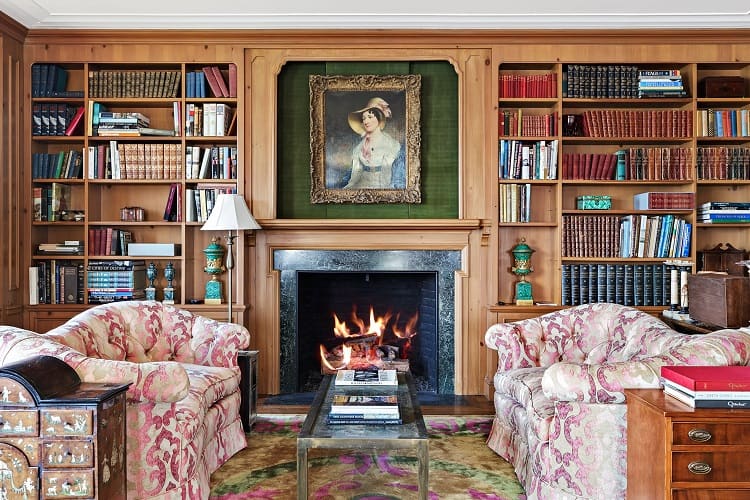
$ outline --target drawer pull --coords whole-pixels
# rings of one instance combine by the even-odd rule
[[[702,462],[692,462],[688,465],[688,469],[691,473],[701,475],[705,475],[710,473],[712,469],[710,465],[706,463]]]
[[[688,432],[688,436],[691,441],[702,443],[709,441],[713,438],[709,431],[702,429],[692,429]]]

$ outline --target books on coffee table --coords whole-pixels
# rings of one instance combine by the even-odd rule
[[[398,385],[397,373],[396,370],[341,370],[336,373],[335,384],[339,386],[370,385],[383,385],[394,386]]]
[[[661,366],[662,383],[666,394],[694,408],[711,408],[750,409],[750,366],[689,366]]]

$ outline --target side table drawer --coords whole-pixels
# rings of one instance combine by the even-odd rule
[[[672,452],[672,482],[706,483],[721,482],[747,482],[750,488],[750,463],[743,458],[744,453],[733,450],[712,452]]]
[[[45,440],[42,444],[43,462],[44,468],[94,467],[94,446],[92,440],[65,439],[58,440]]]
[[[688,422],[677,422],[673,424],[673,445],[750,445],[750,423]]]
[[[42,472],[41,487],[41,498],[91,498],[95,496],[94,485],[94,476],[92,468],[83,470],[45,470]]]
[[[88,436],[93,434],[93,427],[92,423],[93,419],[92,411],[87,409],[41,409],[41,436],[46,437],[71,436]]]
[[[741,490],[737,489],[728,489],[724,490],[714,489],[681,489],[672,491],[672,500],[750,500],[750,490],[746,489]]]

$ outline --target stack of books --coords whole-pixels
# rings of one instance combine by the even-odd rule
[[[150,124],[150,119],[141,113],[137,112],[121,112],[101,111],[98,115],[98,123],[97,134],[100,136],[141,136],[140,128],[148,128]]]
[[[398,402],[398,396],[394,394],[334,394],[330,411],[327,418],[327,424],[402,424]]]
[[[750,409],[750,366],[662,366],[661,375],[665,393],[694,408]]]
[[[710,201],[702,204],[698,210],[698,221],[704,223],[718,224],[723,223],[750,223],[750,202],[732,202]]]
[[[687,94],[684,88],[680,70],[676,69],[667,69],[665,70],[640,70],[638,74],[638,97],[686,97]]]

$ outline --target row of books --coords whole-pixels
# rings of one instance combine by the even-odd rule
[[[195,146],[188,146],[186,153],[186,179],[236,179],[238,159],[236,146],[218,146],[214,145],[205,147]]]
[[[91,70],[88,75],[89,96],[93,98],[141,98],[145,97],[162,98],[173,98],[179,96],[181,84],[181,72],[174,70]]]
[[[178,183],[174,183],[170,185],[170,189],[166,201],[163,218],[164,221],[178,222],[182,222],[183,206],[183,198],[182,185]]]
[[[679,366],[662,366],[660,372],[664,393],[694,408],[750,409],[750,366],[725,366],[678,365]]]
[[[630,65],[600,64],[569,64],[563,66],[563,97],[574,98],[637,98],[639,67]]]
[[[612,153],[563,153],[562,158],[562,178],[566,180],[610,180],[615,179],[618,158],[616,154]]]
[[[501,184],[499,192],[499,222],[504,223],[530,222],[531,200],[531,184]]]
[[[200,136],[224,136],[231,135],[229,131],[233,131],[236,121],[236,114],[235,109],[224,103],[209,103],[199,104],[189,103],[186,105],[185,122],[185,133],[187,137]]]
[[[58,136],[73,135],[79,128],[85,107],[62,103],[34,103],[32,106],[32,136]]]
[[[83,168],[83,151],[73,150],[61,151],[54,153],[32,153],[32,179],[81,179]]]
[[[699,109],[696,114],[697,126],[697,135],[700,137],[746,137],[750,136],[750,110],[746,109]]]
[[[598,109],[582,111],[582,132],[584,137],[603,138],[640,138],[649,137],[672,138],[691,138],[693,130],[693,111],[677,109],[630,110],[614,109]]]
[[[180,179],[183,174],[183,166],[182,147],[181,143],[129,143],[112,140],[107,143],[88,146],[87,175],[89,179]]]
[[[132,231],[111,227],[101,227],[97,228],[89,228],[88,233],[88,254],[102,256],[122,256],[127,255],[128,244],[134,241],[134,239]]]
[[[534,136],[552,136],[557,134],[556,128],[557,118],[557,113],[531,115],[524,113],[524,110],[520,108],[516,110],[502,110],[499,114],[499,136],[525,136],[529,137]]]
[[[557,179],[558,140],[545,141],[499,140],[499,149],[498,167],[500,179]]]
[[[29,268],[29,305],[44,304],[82,304],[84,300],[84,267],[82,262],[54,259],[40,261]]]
[[[553,98],[557,97],[557,73],[529,74],[523,74],[501,73],[499,76],[499,98]]]
[[[571,263],[562,265],[561,280],[561,302],[564,307],[590,303],[613,303],[632,306],[670,306],[670,271],[666,265],[659,263],[616,264],[594,263]]]
[[[203,67],[199,70],[190,71],[186,75],[186,97],[191,98],[224,97],[234,98],[237,97],[237,66],[233,63],[229,63],[227,67],[226,74],[216,65]]]
[[[695,192],[645,192],[634,195],[633,200],[633,208],[636,210],[660,210],[669,209],[687,210],[695,208]]]
[[[185,188],[186,205],[185,210],[185,217],[187,222],[205,222],[208,218],[212,210],[218,195],[224,193],[231,194],[236,193],[236,188],[232,186],[221,185],[215,186],[201,184],[197,184],[194,188]]]
[[[721,146],[702,146],[697,148],[696,160],[697,174],[699,180],[722,180],[727,179],[746,180],[750,180],[750,148],[738,146],[737,147]]]
[[[692,180],[692,167],[693,149],[688,147],[655,147],[632,147],[621,150],[625,156],[625,176],[626,180]]]
[[[34,186],[32,189],[33,221],[39,221],[54,222],[62,220],[61,216],[63,211],[70,209],[71,195],[72,192],[71,185],[57,182],[53,182],[48,185],[42,186]]]
[[[718,224],[727,223],[750,223],[750,202],[728,202],[712,201],[702,204],[697,211],[698,221],[704,223]]]
[[[49,63],[34,63],[31,68],[31,92],[33,98],[47,97],[62,98],[82,98],[84,94],[83,90],[66,90],[69,75],[67,69],[60,65]]]
[[[562,229],[562,256],[576,258],[632,258],[636,257],[657,258],[680,258],[689,256],[692,225],[682,218],[672,214],[660,215],[635,215],[631,214],[626,216],[612,215],[564,215]]]

